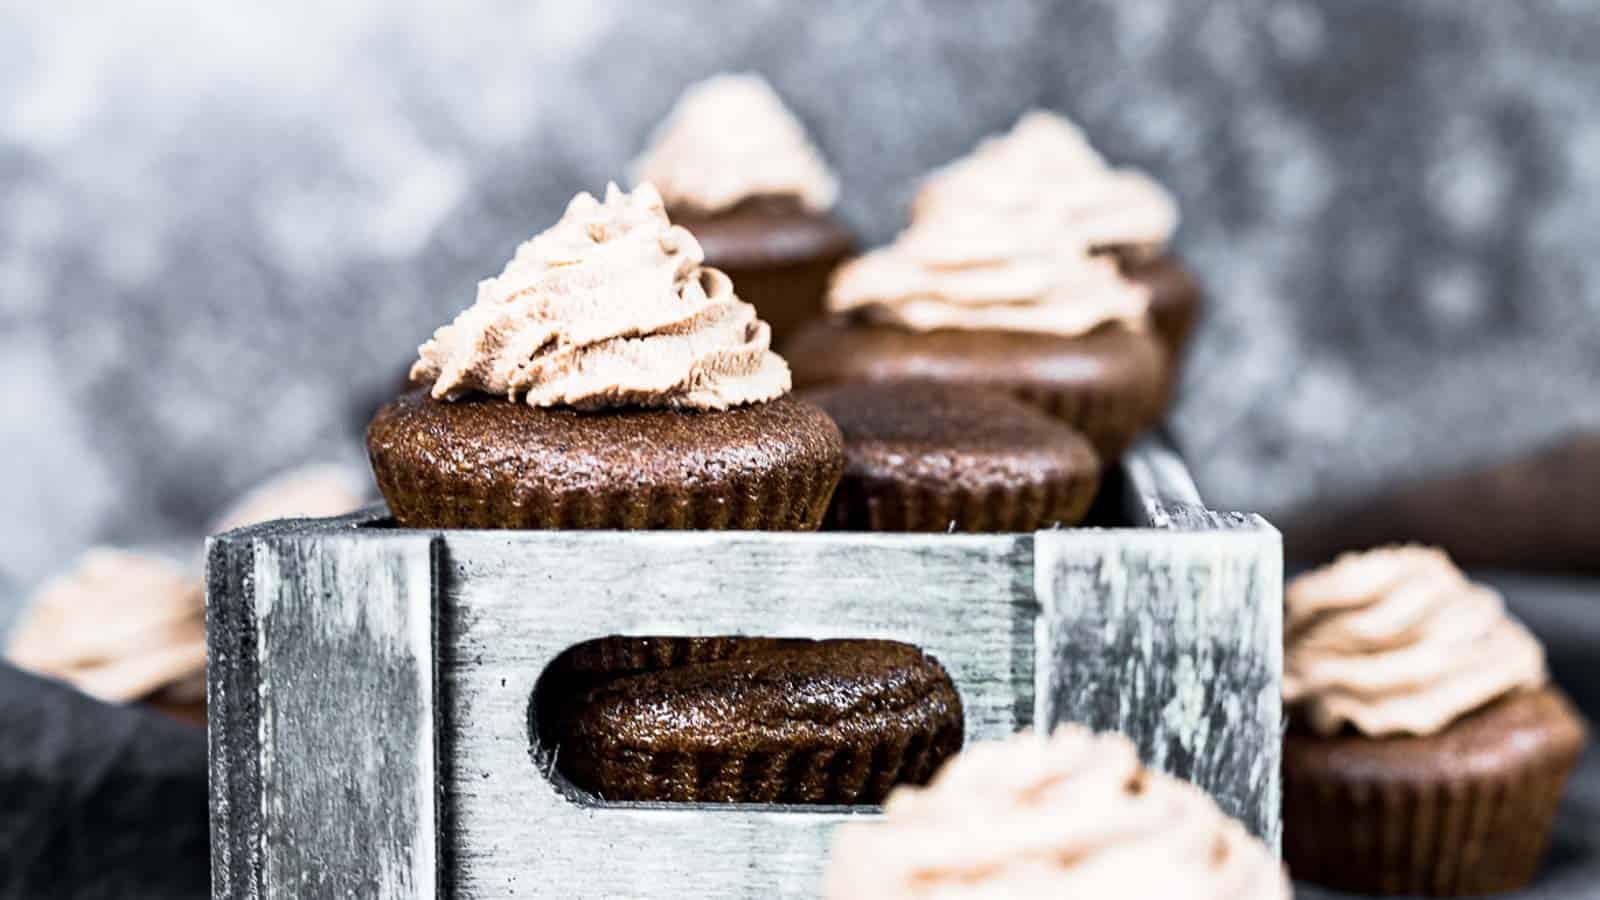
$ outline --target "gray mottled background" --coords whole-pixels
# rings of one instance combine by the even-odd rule
[[[428,14],[409,4],[322,1],[272,4],[8,4],[0,8],[0,602],[0,626],[13,600],[90,541],[153,543],[196,536],[220,503],[264,475],[307,458],[352,453],[370,406],[393,386],[418,340],[472,299],[475,279],[496,270],[518,242],[554,218],[572,192],[613,179],[684,83],[726,69],[763,70],[799,111],[843,177],[842,212],[874,241],[894,233],[914,178],[1037,104],[1077,117],[1111,157],[1151,169],[1180,196],[1186,218],[1178,239],[1215,299],[1173,422],[1215,504],[1276,514],[1427,471],[1496,456],[1600,424],[1600,275],[1591,264],[1600,230],[1600,18],[1592,3],[1447,0],[1250,0],[1041,3],[470,2]]]

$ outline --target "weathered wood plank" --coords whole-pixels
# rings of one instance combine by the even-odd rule
[[[424,534],[345,534],[269,537],[254,542],[257,690],[259,700],[260,854],[264,899],[366,896],[421,898],[435,897],[439,872],[436,848],[433,541]]]
[[[915,644],[940,660],[963,696],[968,739],[992,739],[1012,732],[1032,720],[1034,605],[1029,536],[984,536],[692,534],[545,535],[536,541],[484,533],[449,534],[443,613],[443,679],[447,695],[449,840],[456,897],[676,897],[686,893],[709,898],[814,897],[831,826],[852,812],[716,806],[658,808],[584,805],[544,777],[550,763],[530,753],[529,707],[538,675],[559,652],[581,640],[611,634],[694,636],[736,634],[897,639]]]
[[[1078,722],[1131,735],[1149,765],[1194,782],[1212,794],[1224,809],[1275,846],[1279,836],[1279,761],[1281,750],[1281,551],[1278,534],[1262,521],[1257,528],[1231,531],[1158,532],[1118,530],[1040,534],[1036,540],[1035,570],[1043,613],[1039,623],[1042,723]]]
[[[207,690],[212,896],[221,900],[255,900],[260,896],[261,852],[259,747],[255,609],[254,604],[254,556],[248,540],[221,538],[207,541]]]

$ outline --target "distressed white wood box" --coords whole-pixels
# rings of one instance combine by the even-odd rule
[[[606,804],[575,791],[555,772],[530,720],[534,686],[548,662],[573,643],[604,635],[875,637],[914,643],[940,660],[963,697],[968,743],[1071,720],[1130,734],[1150,764],[1198,783],[1269,843],[1278,841],[1282,570],[1280,535],[1260,516],[1206,511],[1178,458],[1156,440],[1145,440],[1109,479],[1094,517],[1106,527],[998,535],[418,531],[390,528],[381,509],[344,518],[270,523],[214,537],[207,548],[213,895],[220,898],[421,897],[814,898],[831,830],[846,817],[876,814],[875,808]]]

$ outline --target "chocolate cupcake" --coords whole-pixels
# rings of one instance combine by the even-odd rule
[[[912,221],[966,215],[1034,219],[1039,227],[1058,229],[1087,245],[1089,252],[1114,258],[1125,277],[1145,289],[1153,329],[1175,361],[1180,355],[1200,317],[1202,301],[1198,283],[1167,246],[1178,220],[1176,207],[1167,192],[1141,172],[1112,169],[1071,122],[1051,113],[1035,111],[1022,116],[1008,136],[983,142],[973,154],[926,177],[912,203]]]
[[[1501,596],[1466,579],[1440,550],[1402,546],[1346,556],[1291,583],[1286,594],[1285,700],[1292,717],[1283,752],[1285,858],[1295,877],[1357,893],[1462,896],[1511,891],[1531,881],[1547,844],[1559,797],[1585,742],[1584,724],[1560,692],[1548,683],[1542,648],[1532,634],[1506,613]]]
[[[896,326],[839,318],[813,323],[785,348],[799,386],[809,388],[860,382],[893,384],[926,381],[1007,392],[1053,416],[1086,437],[1104,462],[1116,461],[1134,437],[1159,417],[1163,393],[1163,364],[1160,350],[1147,334],[1118,326],[1101,328],[1077,338],[1063,339],[1053,335],[1001,330],[912,332]]]
[[[378,484],[398,524],[409,527],[490,528],[723,528],[809,530],[818,526],[842,467],[841,437],[821,409],[788,396],[790,374],[783,360],[769,350],[770,332],[721,271],[702,266],[701,249],[689,231],[671,224],[653,187],[625,194],[612,185],[604,202],[580,193],[558,224],[523,245],[500,276],[480,283],[478,301],[423,346],[412,376],[430,387],[404,394],[381,410],[368,429],[369,452]]]
[[[1053,413],[1086,435],[1105,461],[1115,460],[1139,432],[1161,417],[1170,391],[1171,359],[1151,323],[1152,284],[1168,284],[1163,268],[1134,262],[1139,251],[1165,242],[1177,218],[1169,197],[1145,177],[1109,170],[1066,121],[1037,112],[1025,117],[1007,137],[985,143],[977,153],[933,177],[920,193],[911,225],[890,245],[846,264],[836,273],[827,302],[838,318],[810,326],[784,347],[801,388],[842,381],[926,379],[1005,389]]]
[[[854,240],[846,226],[830,213],[837,194],[837,182],[800,124],[764,78],[753,74],[719,75],[688,88],[634,166],[635,179],[658,187],[673,221],[691,231],[703,247],[707,264],[728,273],[743,296],[771,326],[774,342],[782,342],[803,323],[820,315],[829,274],[853,250]]]
[[[1003,393],[932,382],[910,382],[898,384],[851,383],[807,394],[838,423],[845,440],[845,471],[827,514],[827,527],[845,530],[907,531],[1028,532],[1047,527],[1076,525],[1085,517],[1100,482],[1099,460],[1086,439],[1067,425]]]
[[[880,802],[894,784],[922,782],[962,744],[963,722],[959,697],[939,663],[909,645],[881,641],[839,640],[720,644],[721,657],[599,678],[583,691],[545,693],[554,709],[540,711],[541,742],[552,751],[558,769],[579,787],[609,801],[734,802],[844,804]]]
[[[1210,898],[1214,900],[1289,900],[1290,882],[1270,849],[1221,811],[1210,797],[1192,784],[1143,768],[1131,740],[1116,734],[1094,734],[1080,726],[1062,725],[1047,740],[1028,733],[970,747],[941,769],[926,788],[900,787],[889,795],[881,822],[845,824],[836,830],[820,895],[827,900],[913,900],[917,898]]]

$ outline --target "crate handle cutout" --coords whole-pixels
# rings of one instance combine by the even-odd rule
[[[800,810],[816,808],[875,811],[894,784],[922,784],[963,745],[964,725],[960,693],[936,658],[904,642],[735,636],[685,637],[612,635],[580,642],[561,652],[539,677],[528,708],[529,743],[534,767],[567,799],[588,807]],[[793,709],[781,708],[784,696],[802,698]],[[677,739],[662,734],[676,729]]]

